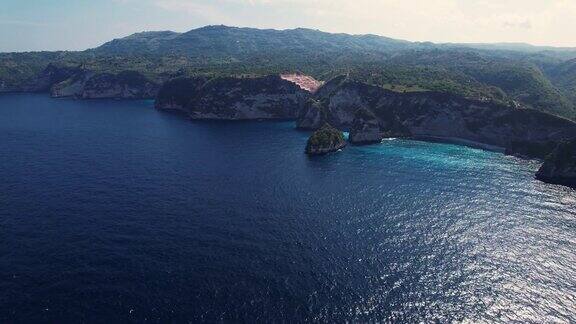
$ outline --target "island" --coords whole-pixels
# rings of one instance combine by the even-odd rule
[[[324,155],[329,153],[338,151],[344,148],[347,144],[345,139],[343,133],[335,128],[328,124],[326,124],[312,134],[308,140],[305,151],[309,155]]]
[[[207,26],[183,33],[165,32],[145,32],[114,40],[96,48],[75,52],[0,53],[0,93],[17,92],[43,92],[57,98],[88,99],[153,99],[158,110],[176,112],[194,120],[292,120],[299,129],[317,131],[306,149],[311,154],[323,154],[341,149],[346,143],[341,132],[350,132],[348,143],[356,145],[378,144],[386,137],[449,142],[495,150],[519,157],[546,160],[536,178],[549,182],[571,184],[570,173],[574,160],[566,157],[567,143],[576,140],[576,51],[545,50],[528,55],[521,50],[503,52],[493,49],[479,49],[469,45],[451,46],[440,44],[401,41],[378,36],[334,34],[305,29],[283,30],[264,30],[223,26]],[[327,134],[330,142],[317,141]]]

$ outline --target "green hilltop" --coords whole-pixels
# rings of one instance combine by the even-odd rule
[[[293,71],[303,72],[323,81],[345,73],[351,78],[399,92],[432,91],[452,93],[471,98],[501,102],[531,108],[572,119],[576,118],[576,50],[572,49],[529,46],[521,44],[441,44],[409,42],[373,35],[332,34],[310,29],[266,30],[220,26],[208,26],[183,33],[168,32],[144,32],[108,42],[99,47],[80,52],[0,53],[0,91],[30,91],[29,84],[49,65],[116,74],[126,71],[135,71],[159,83],[186,76],[257,76]]]

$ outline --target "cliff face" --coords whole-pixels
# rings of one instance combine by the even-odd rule
[[[162,110],[177,111],[179,112],[188,113],[187,106],[198,93],[199,89],[209,80],[206,78],[199,77],[195,78],[181,78],[170,80],[163,85],[159,91],[155,103],[155,108]]]
[[[355,116],[350,131],[349,141],[353,144],[366,144],[377,143],[381,142],[383,138],[383,134],[380,128],[380,124],[377,118],[372,112],[365,108],[361,108],[356,111]]]
[[[49,89],[51,96],[57,98],[70,97],[81,98],[84,90],[85,84],[90,78],[94,76],[94,73],[87,71],[83,70],[60,82],[54,83]]]
[[[137,72],[126,71],[118,74],[98,74],[88,79],[84,85],[84,89],[82,93],[82,98],[112,98],[131,99],[154,98],[159,88],[159,86],[150,81],[141,74]]]
[[[50,64],[38,75],[38,77],[31,82],[30,89],[27,89],[27,91],[40,92],[50,91],[51,87],[55,84],[62,82],[75,76],[79,74],[83,73],[82,69],[78,67],[58,67],[54,65]]]
[[[12,82],[0,79],[0,93],[5,92],[49,92],[53,85],[66,80],[82,72],[82,68],[76,67],[59,66],[52,64],[48,64],[44,69],[32,77],[25,78],[20,76],[21,79],[16,82],[13,79]]]
[[[126,99],[150,99],[155,97],[158,91],[159,86],[147,79],[141,74],[137,72],[127,71],[116,74],[104,73],[95,74],[89,71],[82,71],[61,82],[54,84],[51,88],[51,96],[56,97],[72,97],[84,99],[99,99],[103,98]]]
[[[52,97],[73,97],[79,99],[94,99],[103,98],[126,99],[151,99],[155,97],[159,89],[158,84],[150,80],[140,73],[132,71],[124,71],[116,74],[108,73],[96,73],[78,66],[76,67],[58,66],[50,64],[37,75],[17,87],[9,87],[0,81],[0,92],[49,92]]]
[[[322,104],[322,108],[326,113],[325,120],[339,129],[350,130],[355,138],[375,132],[377,123],[382,133],[392,136],[402,136],[420,138],[433,137],[456,138],[505,148],[511,154],[542,157],[548,153],[545,148],[550,147],[548,143],[557,143],[565,139],[576,137],[576,124],[568,120],[533,110],[516,108],[489,102],[471,100],[453,95],[433,92],[399,93],[368,85],[339,79],[335,85],[330,82],[326,85],[329,90],[318,92]],[[308,117],[315,115],[304,111],[298,121],[298,125],[318,125]],[[369,118],[355,121],[356,113],[359,109],[366,110],[374,114],[376,120]],[[534,146],[543,147],[535,151]]]
[[[311,94],[294,83],[283,79],[279,76],[268,76],[257,78],[220,78],[207,81],[200,79],[183,79],[165,84],[161,90],[156,101],[156,107],[159,109],[184,111],[193,119],[247,120],[252,119],[294,119],[302,109]]]
[[[576,140],[561,142],[546,159],[544,163],[537,173],[536,178],[542,181],[557,184],[568,185],[566,186],[576,187]]]
[[[292,74],[281,74],[280,77],[284,80],[290,81],[290,82],[294,83],[304,90],[305,90],[313,94],[317,92],[322,86],[325,83],[317,80],[310,76],[305,75],[298,73],[294,73]]]
[[[318,129],[327,123],[327,119],[328,113],[322,102],[311,98],[304,104],[303,108],[299,113],[297,117],[297,127],[301,129],[314,130]]]
[[[353,83],[347,80],[346,77],[338,77],[330,81],[320,88],[314,98],[315,102],[314,105],[307,105],[297,119],[297,127],[305,129],[316,129],[320,127],[326,122],[340,129],[351,130],[358,110],[362,110],[368,113],[372,113],[375,106],[386,90],[382,88],[359,83]]]
[[[320,129],[314,132],[308,140],[307,145],[305,150],[306,154],[311,155],[323,155],[329,153],[338,151],[346,146],[346,142],[342,133],[342,132],[333,127],[328,124],[324,124]]]

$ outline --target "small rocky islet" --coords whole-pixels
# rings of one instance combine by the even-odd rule
[[[314,132],[309,138],[306,146],[305,153],[309,155],[323,155],[341,150],[347,145],[346,141],[342,132],[328,124],[325,124],[319,129]]]

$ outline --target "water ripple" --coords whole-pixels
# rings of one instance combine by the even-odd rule
[[[155,111],[149,103],[133,102],[51,100],[43,96],[19,95],[0,97],[0,175],[0,322],[465,322],[469,323],[528,322],[576,323],[576,192],[568,188],[540,183],[533,178],[539,163],[454,145],[400,140],[386,141],[380,145],[352,147],[322,158],[307,158],[302,152],[308,133],[294,130],[293,123],[233,123],[195,122]]]

